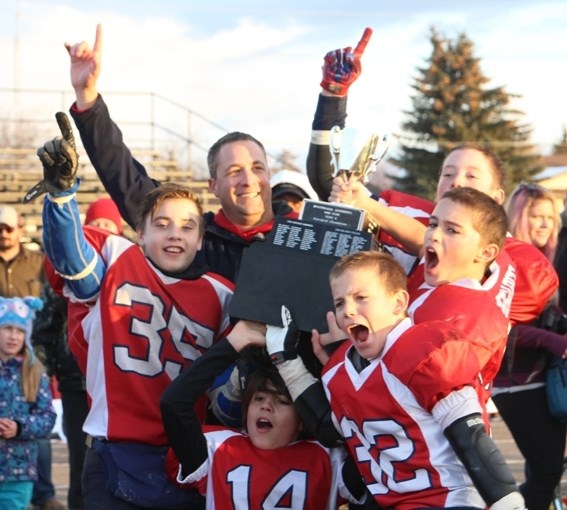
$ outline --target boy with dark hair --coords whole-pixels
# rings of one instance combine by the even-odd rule
[[[265,326],[241,320],[228,335],[214,346],[174,381],[162,396],[161,407],[166,433],[177,459],[170,458],[173,476],[186,487],[195,487],[207,498],[207,508],[232,508],[239,509],[262,508],[286,508],[300,510],[335,510],[339,504],[339,495],[353,502],[364,497],[364,487],[355,468],[349,473],[359,493],[355,496],[345,486],[345,453],[343,448],[327,449],[315,441],[301,438],[302,423],[285,385],[278,372],[265,360],[250,376],[246,383],[242,400],[243,430],[215,427],[202,428],[195,411],[195,405],[210,386],[215,376],[234,363],[244,347],[265,345]]]

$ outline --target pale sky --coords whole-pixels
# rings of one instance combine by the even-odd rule
[[[69,62],[63,43],[85,40],[93,44],[96,24],[102,22],[104,33],[103,68],[98,87],[129,143],[135,145],[140,134],[128,122],[149,120],[151,106],[144,96],[113,93],[151,92],[185,106],[229,130],[247,131],[261,140],[273,155],[286,149],[297,155],[296,164],[303,169],[319,87],[323,55],[329,50],[355,44],[367,25],[375,30],[363,58],[363,74],[350,90],[348,124],[380,133],[397,133],[404,119],[403,111],[411,108],[412,79],[431,52],[428,32],[432,26],[451,39],[464,31],[473,42],[484,73],[491,81],[488,86],[504,86],[507,92],[523,96],[513,104],[526,113],[525,120],[534,129],[532,139],[545,155],[560,138],[567,121],[566,83],[567,53],[567,2],[563,0],[479,0],[472,2],[448,0],[306,0],[301,1],[217,0],[99,0],[89,3],[63,0],[0,0],[0,117],[13,118],[23,114],[34,119],[49,118],[58,109],[68,109],[74,97],[68,76]],[[155,122],[185,136],[189,129],[197,145],[207,148],[223,133],[158,100],[155,107]],[[15,96],[6,90],[14,87],[67,92],[58,94]],[[194,149],[193,158],[204,158],[204,150]],[[158,137],[169,137],[164,131]]]

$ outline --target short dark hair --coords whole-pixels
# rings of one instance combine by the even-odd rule
[[[483,154],[489,162],[491,167],[493,176],[500,188],[504,188],[506,179],[506,171],[503,162],[496,154],[491,147],[491,146],[485,143],[471,142],[464,142],[451,148],[446,154],[444,160],[452,153],[460,150],[464,150],[468,149],[475,150]]]
[[[242,420],[246,426],[246,420],[247,412],[254,394],[259,391],[266,393],[284,395],[291,403],[292,399],[286,385],[275,366],[264,363],[253,370],[248,380],[242,396]]]
[[[375,269],[388,293],[393,293],[399,290],[407,290],[407,277],[403,268],[392,256],[386,253],[377,251],[361,251],[343,257],[337,261],[331,269],[330,274],[330,281],[339,277],[348,270],[366,268]]]
[[[234,131],[236,132],[231,132],[223,136],[214,143],[209,149],[207,157],[207,161],[210,177],[214,179],[217,177],[218,154],[223,146],[230,143],[241,141],[250,141],[257,144],[265,155],[267,154],[262,143],[250,134]]]
[[[484,193],[475,189],[467,187],[458,187],[451,189],[444,193],[441,199],[448,199],[455,203],[459,203],[468,209],[472,213],[471,215],[473,226],[480,234],[482,239],[489,243],[495,243],[500,249],[504,244],[507,233],[507,217],[505,209],[492,198]]]
[[[143,230],[145,221],[149,214],[152,219],[160,206],[165,200],[172,199],[187,199],[194,202],[198,211],[199,233],[202,237],[204,234],[204,227],[203,210],[200,201],[190,188],[179,184],[171,183],[164,183],[154,189],[145,196],[138,211],[136,222],[136,227]]]

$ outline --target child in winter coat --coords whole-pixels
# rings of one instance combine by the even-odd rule
[[[40,362],[35,357],[31,346],[30,339],[33,318],[36,310],[42,308],[42,300],[33,297],[19,298],[0,298],[0,489],[0,510],[26,510],[31,500],[33,487],[33,481],[37,479],[37,447],[36,438],[45,436],[52,430],[56,416],[51,403],[51,394],[47,377]]]

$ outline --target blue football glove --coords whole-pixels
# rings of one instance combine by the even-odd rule
[[[272,362],[275,366],[285,361],[297,358],[297,348],[299,337],[299,333],[289,310],[284,304],[281,309],[281,315],[283,327],[267,325],[266,338],[266,345],[267,351]]]

